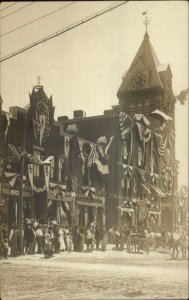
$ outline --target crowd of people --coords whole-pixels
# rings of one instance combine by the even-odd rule
[[[21,254],[20,245],[20,237],[23,238],[23,250],[24,254],[32,255],[36,253],[43,254],[45,258],[49,258],[56,254],[64,251],[89,252],[96,250],[106,251],[107,243],[115,245],[113,249],[122,251],[126,248],[127,252],[132,252],[134,247],[136,252],[136,247],[140,250],[142,240],[145,240],[145,245],[147,245],[149,249],[157,250],[158,242],[161,247],[167,241],[171,241],[170,237],[166,231],[162,229],[161,233],[153,233],[150,229],[146,229],[140,233],[140,237],[139,237],[137,228],[133,227],[129,228],[127,224],[122,225],[118,227],[112,227],[107,230],[105,226],[99,227],[95,227],[91,224],[85,229],[78,226],[74,226],[70,227],[66,225],[59,225],[55,220],[50,222],[47,224],[41,224],[35,220],[30,219],[26,219],[23,231],[22,237],[20,235],[16,224],[12,224],[11,230],[9,231],[6,225],[0,226],[0,258],[8,258],[9,250],[11,258]],[[183,242],[183,234],[179,233],[178,241],[181,236]],[[174,237],[174,241],[176,240],[175,235],[170,235]]]

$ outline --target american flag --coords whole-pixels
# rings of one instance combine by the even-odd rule
[[[130,116],[129,117],[126,113],[120,112],[119,115],[119,122],[121,134],[121,138],[124,139],[125,139],[125,135],[133,128],[133,121]]]
[[[91,151],[88,158],[88,167],[90,167],[95,163],[96,159],[96,154],[97,156],[96,151],[96,145],[92,145],[91,147]]]

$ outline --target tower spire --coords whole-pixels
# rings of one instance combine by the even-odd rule
[[[146,29],[144,37],[147,38],[149,37],[148,32],[148,25],[150,21],[148,17],[148,14],[146,10],[141,14],[144,16],[145,16],[143,23],[145,25]]]
[[[37,85],[35,87],[36,90],[38,90],[42,88],[43,90],[43,87],[40,82],[41,80],[41,76],[38,75],[37,78]]]

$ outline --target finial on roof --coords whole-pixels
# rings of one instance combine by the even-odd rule
[[[37,78],[37,86],[36,84],[35,89],[39,90],[40,89],[42,88],[43,90],[43,87],[40,82],[41,80],[41,76],[38,75]]]
[[[142,13],[143,17],[144,15],[145,17],[143,22],[146,28],[145,36],[143,37],[148,38],[149,37],[147,29],[148,29],[148,25],[150,21],[148,17],[148,14],[146,10]]]

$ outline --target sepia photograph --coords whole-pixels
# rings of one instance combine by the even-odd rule
[[[1,1],[0,6],[0,300],[96,300],[189,299],[188,252],[189,248],[188,239],[189,220],[188,201],[188,1]]]

